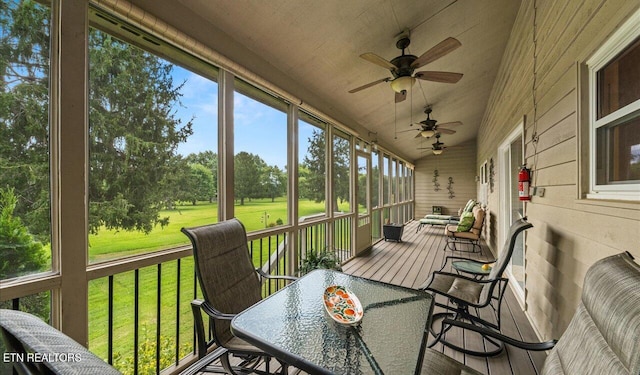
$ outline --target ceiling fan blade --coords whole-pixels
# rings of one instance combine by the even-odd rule
[[[395,94],[395,103],[398,103],[404,101],[406,98],[406,91],[403,91],[399,93],[397,91]]]
[[[348,91],[350,93],[354,93],[360,91],[378,84],[384,82],[391,80],[391,78],[384,78],[379,80],[378,80],[364,85]]]
[[[456,49],[462,45],[456,38],[449,37],[430,49],[424,53],[419,57],[411,64],[411,68],[418,68],[436,60],[442,57]]]
[[[455,134],[456,132],[456,131],[448,129],[439,128],[438,127],[437,132],[444,134]]]
[[[463,76],[463,74],[459,73],[446,72],[436,71],[420,71],[415,74],[415,78],[419,78],[419,79],[437,82],[446,83],[457,83]]]
[[[439,124],[438,123],[438,127],[451,126],[455,126],[462,125],[462,122],[458,121],[453,121],[455,122],[450,122]]]
[[[371,52],[370,52],[360,55],[360,57],[370,62],[385,68],[392,70],[396,70],[398,68],[390,62],[379,56]]]

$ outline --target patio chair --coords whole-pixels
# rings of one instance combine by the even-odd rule
[[[532,225],[523,218],[516,221],[511,225],[507,239],[502,250],[499,254],[491,271],[485,278],[479,279],[462,275],[440,271],[435,271],[424,289],[435,295],[445,296],[450,304],[443,304],[436,301],[435,305],[445,309],[447,311],[434,314],[430,330],[435,339],[429,346],[433,346],[437,342],[467,354],[482,356],[491,356],[499,354],[504,348],[503,342],[487,339],[492,345],[487,345],[487,351],[475,351],[466,349],[449,341],[445,337],[446,333],[452,326],[445,324],[446,320],[442,322],[443,326],[440,333],[436,334],[432,324],[438,320],[450,317],[454,320],[467,321],[500,331],[500,315],[502,301],[508,282],[502,275],[507,266],[515,248],[517,236]],[[496,323],[491,322],[473,314],[472,311],[487,307],[492,308]]]
[[[454,224],[446,225],[444,230],[447,240],[445,249],[457,251],[480,252],[481,250],[480,241],[486,213],[479,205],[474,205],[470,214],[463,213],[458,223]],[[464,250],[458,247],[458,245],[464,243],[472,245],[471,250]],[[466,223],[467,219],[471,219],[469,223]],[[464,215],[470,215],[467,217]]]
[[[121,373],[74,340],[46,323],[34,315],[24,312],[4,309],[0,309],[0,329],[5,345],[4,361],[13,366],[14,372],[21,375],[42,374],[95,374],[114,375]]]
[[[581,300],[571,321],[559,340],[536,343],[523,342],[503,335],[497,332],[470,324],[456,321],[448,321],[449,324],[477,332],[518,348],[528,350],[550,350],[541,371],[544,375],[592,374],[623,375],[640,374],[640,265],[634,262],[633,257],[627,252],[607,257],[600,260],[590,267],[586,274],[582,292]],[[442,353],[426,349],[422,369],[423,374],[451,374],[480,375],[481,373],[450,358]]]
[[[195,373],[219,357],[224,371],[231,374],[253,372],[261,373],[255,369],[263,358],[268,372],[270,357],[261,350],[234,336],[230,329],[230,323],[233,317],[262,299],[260,277],[285,279],[291,281],[297,278],[286,276],[270,276],[255,268],[250,258],[245,228],[237,218],[223,222],[192,228],[182,228],[182,232],[191,240],[195,262],[197,278],[205,300],[197,299],[191,302],[195,323],[197,342],[197,350],[200,360],[184,372],[188,374]],[[206,340],[202,311],[206,313],[209,317],[212,340]],[[240,365],[232,367],[229,354],[241,359]],[[224,349],[207,354],[208,350],[215,345]],[[282,363],[282,373],[286,372],[287,366]]]

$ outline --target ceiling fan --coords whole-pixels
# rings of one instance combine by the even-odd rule
[[[422,137],[429,138],[437,134],[455,134],[456,131],[449,129],[443,127],[448,126],[453,126],[462,125],[462,122],[459,121],[443,123],[444,124],[437,125],[437,120],[429,118],[432,111],[431,107],[427,107],[424,112],[427,114],[427,118],[416,125],[421,125],[421,129],[413,129],[420,132],[414,137],[417,138]],[[410,125],[413,126],[413,124]]]
[[[436,71],[424,71],[414,72],[414,70],[434,61],[446,55],[462,45],[456,38],[449,37],[419,56],[405,54],[405,49],[410,45],[409,30],[407,29],[400,34],[395,46],[402,50],[402,54],[389,61],[371,52],[360,55],[360,57],[370,62],[385,68],[389,69],[393,77],[389,77],[383,78],[348,91],[354,93],[384,82],[390,82],[392,89],[396,92],[395,99],[396,104],[406,99],[407,92],[415,82],[415,78],[430,81],[446,83],[456,83],[462,78],[463,74],[459,73]]]
[[[445,147],[443,142],[440,142],[441,133],[436,133],[435,136],[436,138],[436,142],[432,144],[432,147],[427,147],[417,148],[420,150],[432,150],[432,151],[434,155],[438,155],[442,154],[447,147],[446,146]]]

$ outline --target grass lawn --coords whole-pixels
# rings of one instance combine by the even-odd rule
[[[178,299],[178,286],[177,261],[163,263],[160,271],[156,265],[139,270],[138,320],[139,338],[138,350],[146,352],[143,344],[147,339],[155,343],[158,303],[158,273],[161,272],[160,293],[160,332],[162,338],[170,338],[168,346],[172,346],[176,335],[176,319],[180,317],[180,345],[183,355],[192,350],[193,323],[189,304],[194,295],[193,258],[181,259],[180,278],[180,291]],[[157,227],[148,234],[132,231],[121,231],[103,230],[89,238],[90,248],[89,253],[90,261],[94,262],[169,248],[189,243],[187,237],[180,232],[181,228],[217,222],[217,203],[198,202],[196,206],[190,205],[180,206],[175,210],[161,212],[160,217],[169,216],[169,224],[163,228]],[[113,310],[113,333],[115,364],[124,372],[128,374],[134,348],[134,329],[136,325],[134,318],[134,272],[114,275]],[[89,282],[89,346],[92,351],[103,358],[107,358],[108,333],[108,277]],[[246,201],[244,206],[235,205],[235,216],[241,220],[248,231],[263,229],[265,212],[269,215],[267,225],[281,218],[286,225],[286,198],[279,198],[272,203],[270,199]],[[324,212],[324,202],[300,201],[299,205],[300,217]],[[254,256],[254,265],[261,265],[269,255],[266,251],[262,255],[255,251]],[[271,246],[272,252],[278,245],[274,236],[260,245],[264,248]],[[170,361],[176,350],[174,346],[160,357]],[[140,361],[155,361],[153,355],[149,360],[141,357]],[[347,210],[349,205],[345,204],[341,209]]]
[[[182,205],[173,210],[160,211],[160,217],[169,217],[169,224],[163,228],[159,226],[155,227],[148,235],[137,231],[120,231],[103,229],[96,235],[89,235],[89,258],[92,263],[125,256],[166,249],[189,243],[187,237],[180,232],[181,228],[208,224],[218,221],[217,214],[217,203],[198,202],[198,205]],[[248,232],[266,228],[263,219],[265,212],[269,215],[267,226],[271,223],[275,224],[276,220],[281,219],[285,225],[287,219],[285,198],[281,197],[272,202],[271,199],[265,199],[246,201],[244,206],[236,204],[235,209],[235,217],[242,221]],[[324,212],[324,202],[299,201],[299,216],[307,216],[317,213]],[[348,210],[348,203],[340,204],[340,209]]]

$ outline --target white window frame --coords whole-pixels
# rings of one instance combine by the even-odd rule
[[[589,174],[590,187],[586,198],[595,199],[608,199],[640,201],[640,183],[626,183],[602,185],[598,185],[596,181],[596,131],[600,127],[624,122],[640,112],[640,99],[621,108],[597,120],[597,72],[605,66],[623,50],[629,46],[636,38],[640,37],[640,10],[637,11],[605,42],[587,62],[589,78],[589,154],[590,161]]]

